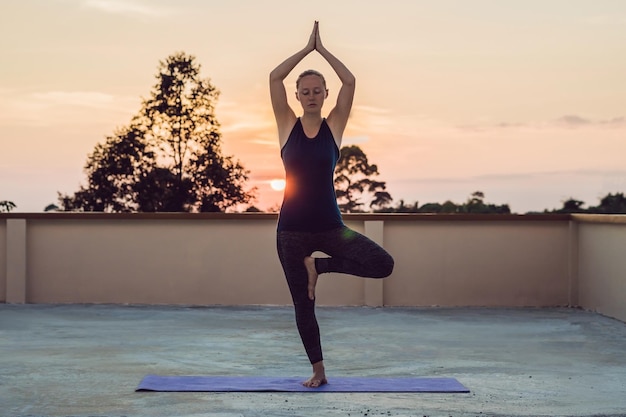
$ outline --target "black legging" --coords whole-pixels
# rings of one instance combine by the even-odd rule
[[[382,247],[363,235],[344,226],[340,228],[321,232],[305,232],[279,231],[277,235],[277,245],[278,253],[290,290],[295,309],[296,324],[307,354],[311,364],[323,360],[318,323],[315,316],[315,301],[308,298],[308,275],[303,259],[318,250],[330,256],[329,258],[316,258],[315,263],[318,274],[333,272],[343,273],[370,278],[383,278],[389,276],[393,270],[394,260]]]

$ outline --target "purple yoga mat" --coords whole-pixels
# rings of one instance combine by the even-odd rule
[[[369,392],[413,392],[436,393],[467,393],[471,391],[454,378],[431,378],[385,377],[381,378],[369,377],[329,377],[329,383],[314,389],[304,387],[300,384],[307,378],[291,377],[224,376],[170,376],[146,375],[135,391],[182,392]]]

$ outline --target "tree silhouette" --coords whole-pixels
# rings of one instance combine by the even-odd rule
[[[238,161],[222,154],[219,124],[214,114],[214,106],[220,93],[209,80],[200,77],[200,65],[195,62],[195,57],[180,52],[159,63],[157,79],[148,99],[144,100],[140,112],[132,118],[130,125],[119,129],[102,144],[98,144],[88,158],[85,168],[87,183],[71,196],[59,194],[59,202],[64,210],[119,212],[189,211],[193,212],[226,211],[253,200],[255,191],[243,189],[249,174]]]
[[[97,144],[93,152],[89,155],[85,168],[87,176],[87,185],[82,187],[72,196],[59,196],[60,203],[65,211],[93,211],[116,212],[147,211],[158,211],[147,209],[142,202],[150,197],[144,194],[156,192],[149,188],[149,183],[156,168],[156,156],[148,147],[142,127],[136,125],[120,129],[112,136],[107,137],[104,144]],[[167,201],[167,197],[157,194],[153,198],[163,201]]]
[[[369,199],[369,208],[377,208],[381,209],[388,205],[392,201],[392,197],[386,190],[386,183],[374,180],[373,177],[379,175],[378,169],[376,165],[370,165],[367,157],[360,147],[354,145],[341,147],[341,156],[335,169],[335,178],[334,180],[337,198],[340,210],[349,213],[362,211],[361,207],[365,205],[363,198]]]
[[[506,214],[510,214],[510,207],[506,204],[502,205],[486,204],[484,201],[485,194],[479,190],[471,194],[466,203],[461,204],[457,204],[448,199],[443,203],[438,203],[430,202],[418,207],[417,201],[411,205],[406,204],[402,199],[397,207],[389,208],[382,209],[377,212],[394,213],[443,213],[447,214],[462,213],[483,213]]]
[[[626,198],[624,193],[616,193],[614,194],[610,193],[601,199],[599,206],[589,208],[589,212],[603,214],[626,214]]]
[[[442,212],[443,208],[442,204],[438,203],[427,203],[419,207],[417,212],[424,213],[438,213]]]
[[[397,206],[393,207],[384,207],[374,211],[380,213],[415,213],[419,212],[418,206],[418,202],[415,202],[411,205],[407,205],[404,200],[400,200]]]
[[[16,208],[16,206],[12,201],[4,200],[2,201],[0,201],[0,212],[9,212]]]
[[[459,206],[450,200],[447,200],[442,204],[440,213],[444,213],[448,214],[457,213],[459,212]]]
[[[559,209],[552,210],[553,213],[583,213],[588,211],[582,207],[586,204],[582,201],[575,199],[571,197],[563,202],[563,207]]]
[[[592,206],[587,209],[582,207],[586,204],[582,201],[571,198],[563,202],[563,207],[559,209],[548,211],[550,210],[545,210],[546,213],[583,213],[606,214],[626,214],[626,196],[622,193],[609,193],[600,199],[600,204],[596,206]]]
[[[483,213],[506,214],[510,214],[510,209],[507,204],[501,205],[485,204],[484,200],[485,194],[480,191],[474,191],[470,196],[466,203],[459,207],[458,212],[463,213]]]

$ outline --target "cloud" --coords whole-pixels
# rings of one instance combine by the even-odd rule
[[[514,123],[504,122],[496,125],[497,127],[502,128],[513,128],[526,127],[528,126],[522,123]]]
[[[588,169],[540,171],[515,173],[510,174],[506,173],[486,174],[482,175],[455,177],[438,177],[406,178],[394,180],[394,182],[403,183],[451,184],[479,183],[480,182],[499,182],[504,181],[508,182],[521,181],[532,179],[542,179],[558,177],[581,177],[620,178],[626,179],[626,170],[610,170]]]
[[[162,8],[155,7],[153,4],[145,4],[137,1],[129,0],[85,0],[83,3],[83,7],[94,9],[107,13],[114,14],[147,17],[161,17],[169,14],[169,11]]]
[[[15,98],[14,102],[16,109],[29,110],[38,110],[54,108],[75,108],[106,110],[116,112],[128,113],[139,108],[139,101],[136,97],[122,96],[115,96],[107,93],[95,91],[49,91],[47,92],[37,92]]]
[[[249,132],[263,131],[275,127],[270,122],[261,120],[250,120],[245,122],[223,123],[221,129],[222,133]]]
[[[381,108],[372,106],[360,105],[357,105],[353,106],[353,111],[360,112],[367,114],[385,115],[391,113],[391,110],[385,108]]]
[[[594,120],[586,118],[576,115],[565,115],[555,121],[555,124],[572,128],[584,127],[588,126],[609,127],[617,128],[622,127],[626,127],[626,118],[622,117],[615,117],[611,119],[601,120]]]
[[[257,182],[258,183],[268,183],[273,180],[278,179],[284,178],[284,175],[280,170],[278,174],[272,173],[265,173],[257,174],[255,173],[253,181]]]
[[[388,109],[370,106],[360,105],[353,106],[349,127],[351,134],[359,133],[354,136],[362,136],[362,132],[388,132],[395,127],[394,124],[394,118],[391,111]]]
[[[587,125],[592,124],[592,121],[584,118],[577,115],[565,115],[556,120],[556,124],[561,124],[570,127],[578,127]]]
[[[248,143],[259,145],[268,146],[273,148],[278,147],[278,141],[275,139],[270,140],[266,139],[258,138],[255,138],[248,140]]]
[[[547,122],[527,122],[523,123],[517,122],[504,122],[485,124],[469,124],[457,125],[456,129],[469,132],[484,132],[496,129],[538,129],[558,127],[572,129],[588,127],[600,127],[619,128],[626,127],[626,117],[616,117],[609,119],[600,119],[596,120],[573,114],[569,114]]]
[[[369,141],[371,137],[367,136],[349,136],[347,137],[343,137],[342,141],[342,145],[356,145],[365,143]]]
[[[89,91],[79,91],[75,92],[59,91],[52,91],[48,92],[33,93],[27,98],[32,103],[36,103],[40,105],[59,105],[82,106],[101,108],[104,107],[109,107],[114,101],[114,96],[106,93]]]
[[[599,124],[608,126],[613,127],[625,127],[626,125],[626,118],[624,117],[615,117],[615,118],[607,120],[600,121]]]
[[[14,92],[0,96],[0,125],[17,125],[30,124],[43,126],[67,123],[68,120],[73,120],[72,124],[110,117],[119,118],[120,114],[124,114],[124,119],[139,109],[140,103],[136,97],[122,96],[115,96],[107,93],[95,91],[45,91],[26,94]]]

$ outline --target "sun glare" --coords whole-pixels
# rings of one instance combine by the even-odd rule
[[[286,183],[284,179],[274,179],[270,181],[270,185],[272,189],[276,191],[280,191],[284,190]]]

